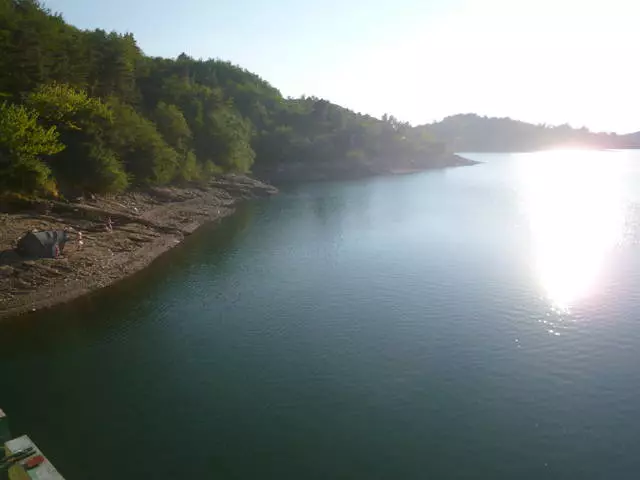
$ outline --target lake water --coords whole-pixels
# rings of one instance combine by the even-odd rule
[[[14,434],[29,433],[69,479],[477,479],[634,479],[640,475],[640,209],[640,152],[555,152],[533,154],[467,155],[485,163],[471,167],[341,183],[320,183],[295,187],[270,200],[249,204],[219,226],[206,226],[140,274],[81,301],[0,325],[0,404],[9,414]]]

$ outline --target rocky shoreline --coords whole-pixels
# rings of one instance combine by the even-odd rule
[[[0,214],[0,320],[62,303],[111,284],[144,268],[162,253],[175,246],[202,224],[220,219],[233,213],[237,204],[244,200],[262,197],[278,193],[276,188],[243,175],[228,175],[214,179],[205,187],[184,188],[166,187],[108,197],[100,197],[68,203],[56,202],[37,202],[16,212]],[[24,259],[13,251],[17,241],[25,232],[33,230],[61,230],[82,231],[82,246],[74,234],[58,259]],[[105,220],[110,217],[113,225],[112,232],[106,228]],[[3,210],[12,210],[5,205]]]

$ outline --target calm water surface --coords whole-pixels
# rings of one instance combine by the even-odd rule
[[[636,479],[640,471],[640,169],[639,152],[557,152],[536,154],[468,155],[485,163],[472,167],[353,182],[301,185],[270,200],[248,205],[218,227],[205,227],[145,271],[87,299],[0,325],[0,404],[9,413],[14,433],[29,433],[69,479],[207,478],[214,479]]]

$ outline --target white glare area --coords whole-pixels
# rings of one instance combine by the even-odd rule
[[[601,271],[614,247],[622,238],[625,218],[624,203],[621,196],[622,172],[615,162],[602,161],[601,152],[575,151],[552,151],[534,158],[522,158],[518,167],[520,191],[529,223],[533,252],[532,262],[542,288],[554,308],[567,312],[581,300],[598,290]]]

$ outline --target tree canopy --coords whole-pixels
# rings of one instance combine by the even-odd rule
[[[67,24],[60,15],[53,14],[36,0],[0,0],[0,96],[10,103],[5,108],[13,108],[27,116],[32,125],[33,142],[46,133],[58,139],[63,148],[42,150],[30,157],[37,160],[42,172],[39,181],[54,185],[64,193],[121,191],[131,185],[148,185],[200,180],[220,172],[273,172],[294,165],[310,170],[333,170],[346,174],[379,169],[391,158],[407,162],[443,149],[429,138],[388,116],[381,120],[355,113],[324,100],[312,97],[288,99],[261,77],[223,60],[197,60],[183,54],[174,59],[146,57],[141,51],[132,35],[99,30],[84,31]],[[4,187],[22,189],[30,182],[20,182],[16,169]],[[19,130],[21,120],[14,114],[5,120],[18,122],[11,128]],[[46,191],[52,188],[39,188],[33,190]]]
[[[44,159],[64,150],[64,146],[59,140],[59,135],[55,127],[45,128],[38,123],[38,113],[23,106],[19,106],[2,103],[0,107],[0,187],[25,194],[57,194],[55,183],[51,177],[51,171]]]
[[[528,149],[555,144],[560,140],[593,141],[595,137],[587,131],[558,127],[535,126],[506,119],[490,119],[474,116],[454,116],[437,123],[416,128],[387,114],[380,119],[357,113],[316,97],[284,98],[279,91],[259,76],[229,62],[215,59],[199,60],[183,54],[174,59],[144,56],[133,35],[100,30],[86,31],[70,25],[35,0],[0,0],[0,98],[3,115],[0,126],[0,165],[3,189],[40,194],[69,194],[122,191],[128,187],[199,181],[221,172],[252,172],[272,177],[283,172],[304,172],[303,178],[356,176],[392,170],[441,166],[448,151]],[[609,141],[610,137],[598,137],[599,141]]]

